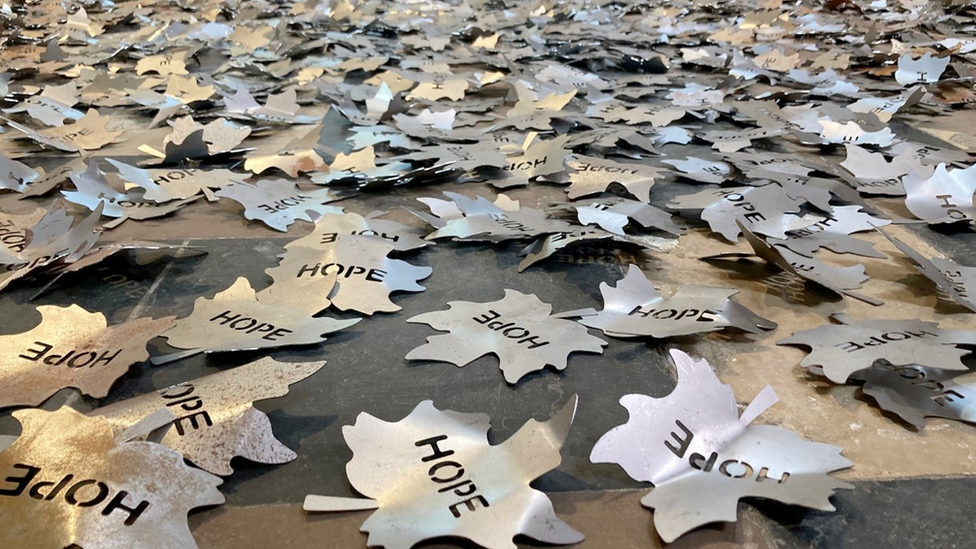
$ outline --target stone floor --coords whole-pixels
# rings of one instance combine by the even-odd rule
[[[544,419],[574,393],[580,396],[577,418],[563,451],[563,464],[535,484],[552,495],[558,514],[588,537],[581,547],[647,547],[662,544],[653,531],[650,513],[637,502],[645,489],[614,466],[590,464],[587,455],[599,436],[627,418],[617,399],[631,391],[662,397],[674,387],[674,373],[665,352],[673,346],[708,359],[742,403],[769,383],[781,398],[760,420],[793,429],[804,437],[840,446],[856,466],[839,474],[857,487],[834,496],[837,513],[822,513],[759,500],[740,503],[740,522],[696,530],[671,545],[675,547],[919,547],[924,546],[971,547],[975,530],[967,508],[976,482],[976,427],[932,418],[923,432],[916,432],[857,396],[855,387],[830,385],[798,368],[804,351],[774,344],[793,332],[820,326],[831,313],[844,312],[854,318],[915,318],[939,321],[950,327],[971,328],[971,318],[941,306],[920,275],[887,267],[892,260],[863,259],[871,278],[862,292],[885,301],[882,307],[834,297],[810,287],[772,289],[761,281],[777,272],[755,262],[703,262],[699,257],[731,249],[704,230],[694,229],[669,253],[634,255],[596,250],[574,262],[550,262],[516,273],[519,246],[439,245],[406,258],[434,268],[423,293],[395,296],[402,312],[375,316],[318,346],[274,353],[276,357],[324,357],[330,363],[315,376],[294,386],[287,396],[257,404],[272,417],[276,435],[299,454],[297,461],[281,466],[260,466],[237,459],[235,475],[224,482],[227,505],[190,515],[200,548],[361,547],[365,537],[357,531],[365,513],[311,516],[300,509],[306,493],[353,496],[343,469],[351,455],[339,432],[363,410],[391,422],[404,416],[421,400],[431,398],[439,408],[486,412],[493,418],[495,440],[503,440],[530,418]],[[557,311],[600,306],[599,283],[618,279],[629,262],[638,263],[665,293],[684,283],[738,287],[737,301],[780,324],[775,332],[758,337],[718,334],[659,342],[634,342],[612,339],[603,356],[575,354],[564,373],[548,370],[530,375],[516,386],[505,385],[492,356],[460,369],[444,363],[409,363],[402,358],[434,331],[403,320],[417,313],[441,309],[448,300],[496,300],[506,287],[537,295]],[[142,267],[124,256],[65,278],[33,303],[80,305],[106,313],[111,324],[146,313],[188,315],[195,297],[212,295],[243,275],[257,287],[269,282],[262,271],[274,264],[283,244],[312,227],[302,221],[285,236],[243,219],[236,203],[190,204],[177,218],[126,223],[109,234],[112,239],[148,239],[206,249],[206,256],[161,260]],[[197,377],[256,358],[258,353],[228,353],[195,357],[159,367],[135,367],[105,401],[92,401],[66,389],[44,406],[53,409],[67,402],[82,410]],[[928,255],[944,254],[966,265],[976,264],[971,234],[942,234],[922,225],[891,226],[888,232]],[[341,204],[361,215],[380,208],[405,224],[424,226],[401,207],[416,207],[415,199],[450,189],[473,195],[464,185],[447,184],[358,197]],[[507,193],[524,205],[541,207],[564,196],[560,187],[539,184]],[[38,286],[25,283],[0,296],[0,307],[26,304]],[[2,332],[18,332],[40,320],[36,317],[4,318]],[[663,186],[652,191],[652,202],[658,205],[687,190]],[[891,244],[878,234],[865,237],[891,258],[901,257]],[[889,217],[905,215],[896,201],[870,201]],[[29,206],[6,195],[0,205],[6,211],[26,210]],[[16,425],[6,412],[0,420],[0,432],[16,433]],[[930,135],[906,128],[918,140],[939,144]],[[850,256],[835,256],[840,265]]]

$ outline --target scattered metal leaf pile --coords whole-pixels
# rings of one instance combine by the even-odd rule
[[[925,277],[911,288],[939,297],[966,323],[976,311],[976,267],[921,253],[891,234],[900,223],[926,224],[959,235],[976,224],[976,138],[936,127],[939,119],[976,104],[976,7],[966,2],[875,1],[785,2],[454,0],[403,3],[368,0],[134,2],[34,0],[0,5],[0,292],[25,287],[55,298],[63,285],[85,284],[87,268],[123,251],[172,251],[176,259],[210,250],[115,237],[122,222],[154,232],[188,221],[286,233],[289,241],[267,258],[266,278],[200,291],[177,319],[142,308],[122,323],[76,305],[18,305],[4,315],[38,317],[30,329],[0,334],[0,407],[38,406],[64,387],[101,400],[133,366],[179,361],[193,354],[328,346],[325,336],[354,326],[369,337],[371,320],[381,315],[447,332],[418,342],[404,359],[449,362],[461,367],[493,354],[511,391],[532,376],[574,376],[570,355],[603,353],[610,343],[591,334],[677,346],[724,337],[732,347],[776,329],[776,311],[753,310],[732,299],[746,288],[679,284],[641,267],[668,254],[698,253],[700,270],[761,268],[763,284],[786,276],[812,301],[851,298],[882,306],[869,264]],[[294,364],[266,358],[96,409],[87,417],[66,406],[57,411],[18,410],[23,433],[0,443],[0,545],[14,547],[195,547],[184,517],[192,508],[223,503],[214,474],[230,476],[235,455],[263,464],[287,464],[297,454],[273,436],[270,417],[253,406],[316,374],[325,362]],[[433,538],[465,538],[487,548],[508,548],[517,534],[550,544],[577,544],[584,536],[558,518],[548,497],[528,484],[561,464],[560,450],[576,414],[576,396],[542,423],[532,419],[503,442],[489,444],[487,415],[439,410],[426,400],[396,424],[363,413],[341,431],[352,453],[347,479],[362,498],[308,496],[306,511],[374,510],[362,526],[368,545],[404,549]],[[833,490],[852,487],[828,474],[852,466],[837,447],[805,440],[787,428],[750,424],[777,399],[769,386],[740,414],[733,394],[705,362],[672,348],[678,385],[663,399],[632,393],[620,399],[631,418],[599,439],[590,456],[655,486],[643,500],[665,542],[712,521],[736,521],[739,497],[763,497],[828,511]],[[919,429],[930,416],[976,423],[976,391],[964,359],[976,344],[976,333],[911,318],[853,320],[836,314],[831,323],[777,341],[811,350],[800,366],[836,384],[855,383],[881,407]],[[520,273],[604,254],[626,274],[600,284],[601,311],[581,293],[579,309],[553,314],[551,304],[515,288],[498,301],[447,301],[447,308],[409,317],[399,312],[413,295],[439,284],[436,254],[447,248],[489,254]],[[875,249],[880,232],[909,260]],[[708,241],[708,255],[686,246],[691,237]],[[921,118],[942,145],[914,130]],[[526,186],[555,198],[532,202]],[[366,206],[381,199],[389,213]]]

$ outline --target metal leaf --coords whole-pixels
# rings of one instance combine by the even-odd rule
[[[589,334],[586,328],[574,322],[551,316],[552,307],[534,295],[506,289],[503,300],[486,303],[457,301],[448,303],[449,310],[425,313],[408,319],[409,323],[425,323],[437,330],[451,332],[447,334],[428,337],[427,343],[409,352],[405,358],[409,360],[432,360],[449,362],[462,367],[487,354],[494,354],[499,360],[499,365],[507,382],[513,385],[527,374],[544,369],[548,364],[560,371],[566,368],[569,355],[574,352],[586,352],[602,354],[606,342]]]
[[[394,250],[394,246],[386,241],[366,236],[340,235],[333,233],[324,241],[316,231],[287,245],[285,254],[279,265],[265,271],[275,282],[259,294],[259,298],[284,303],[292,302],[312,315],[331,305],[342,311],[355,311],[369,315],[379,312],[394,312],[402,308],[391,301],[390,294],[397,291],[420,292],[426,289],[417,282],[430,276],[432,268],[424,266],[415,266],[401,260],[389,258],[388,254]]]
[[[907,86],[919,83],[931,83],[938,82],[942,74],[948,66],[951,59],[948,55],[941,57],[933,57],[931,53],[927,52],[916,60],[909,54],[904,54],[898,58],[898,69],[894,75],[897,82],[903,86]]]
[[[876,360],[883,359],[896,363],[909,363],[950,370],[967,370],[959,360],[970,352],[957,348],[956,345],[976,345],[976,332],[971,332],[940,329],[937,323],[911,319],[899,320],[875,319],[854,323],[835,315],[832,319],[844,323],[837,325],[826,325],[810,330],[801,331],[777,342],[778,345],[802,346],[811,349],[810,353],[800,364],[806,368],[819,367],[827,378],[836,383],[845,383],[851,374],[870,367]]]
[[[586,229],[568,232],[551,234],[539,239],[528,246],[518,254],[525,258],[518,264],[518,272],[522,272],[529,267],[552,256],[562,250],[573,247],[583,247],[596,244],[628,245],[643,248],[657,249],[644,242],[627,237],[622,237],[602,230]]]
[[[28,166],[22,163],[12,159],[1,153],[0,154],[0,189],[5,189],[12,190],[16,192],[23,192],[26,188],[28,184],[37,180],[41,177],[40,173]]]
[[[872,367],[852,374],[851,378],[863,382],[862,392],[874,399],[881,408],[895,414],[919,430],[925,427],[925,417],[936,417],[976,423],[976,386],[972,374],[926,367],[915,364],[897,365],[885,360],[878,360]]]
[[[445,225],[426,237],[429,241],[442,238],[453,238],[460,241],[485,241],[498,242],[506,240],[520,240],[532,238],[547,233],[565,232],[573,227],[564,221],[547,218],[545,212],[530,208],[519,208],[508,212],[496,207],[486,200],[479,197],[485,207],[483,212],[473,214],[466,210],[464,217],[449,220]]]
[[[314,344],[325,340],[324,335],[341,330],[357,323],[360,319],[340,320],[329,318],[311,318],[310,313],[287,302],[261,301],[256,299],[254,290],[246,278],[240,277],[232,286],[209,299],[202,297],[196,299],[192,313],[187,317],[178,320],[176,326],[163,334],[170,346],[182,349],[211,352],[264,349],[291,345]]]
[[[806,227],[788,232],[781,245],[803,256],[811,257],[822,248],[841,254],[848,253],[877,258],[885,258],[885,255],[875,250],[872,243],[850,237],[851,233],[867,231],[890,224],[892,221],[872,216],[862,211],[860,206],[835,206],[826,218]]]
[[[802,256],[781,245],[772,245],[753,233],[739,222],[739,227],[744,237],[753,249],[755,255],[772,264],[802,279],[808,280],[836,293],[854,298],[876,306],[881,306],[885,302],[851,291],[859,288],[868,278],[864,273],[864,266],[836,267],[823,263],[815,258]],[[709,256],[702,259],[712,259],[726,257],[740,257],[744,254],[732,253]]]
[[[656,180],[662,176],[664,172],[656,167],[640,164],[619,163],[601,158],[578,155],[566,163],[572,171],[569,180],[571,184],[567,190],[569,199],[574,200],[581,197],[604,192],[613,184],[618,184],[622,186],[632,195],[642,202],[647,203],[649,199],[649,193]]]
[[[340,200],[343,196],[329,189],[301,190],[296,183],[282,179],[269,180],[265,179],[252,184],[241,182],[235,182],[225,185],[214,194],[219,197],[226,197],[238,202],[245,207],[244,216],[250,220],[260,220],[269,227],[278,231],[287,232],[289,226],[297,220],[313,222],[326,213],[342,213],[342,208],[323,205],[329,202]]]
[[[926,177],[914,170],[902,180],[907,195],[905,205],[913,215],[930,223],[946,223],[976,219],[976,208],[973,203],[973,196],[976,191],[976,166],[948,171],[945,164],[940,163],[931,175]]]
[[[110,117],[101,115],[94,109],[89,109],[85,116],[73,123],[68,125],[49,128],[37,131],[12,121],[6,120],[10,126],[22,132],[29,138],[44,146],[68,152],[79,152],[83,150],[94,150],[99,149],[113,142],[125,132],[121,130],[109,130]]]
[[[597,313],[582,316],[579,322],[586,326],[601,329],[607,336],[624,338],[635,337],[646,337],[663,338],[715,331],[731,327],[751,333],[759,333],[777,328],[776,323],[761,317],[729,298],[739,292],[730,289],[695,286],[684,286],[668,298],[661,297],[643,272],[636,265],[630,265],[627,274],[613,287],[601,282],[600,288],[604,301],[604,309]]]
[[[727,179],[732,175],[732,168],[729,164],[719,161],[712,161],[694,157],[688,157],[684,160],[666,159],[661,162],[670,165],[676,168],[682,176],[698,181],[706,183],[721,183]]]
[[[391,549],[409,549],[422,541],[447,537],[464,538],[488,549],[506,549],[513,546],[512,537],[521,534],[548,544],[569,544],[581,542],[584,537],[557,517],[547,496],[529,485],[535,479],[558,466],[561,461],[559,452],[574,418],[577,400],[575,396],[546,422],[530,420],[506,441],[495,445],[488,444],[489,419],[487,415],[437,410],[430,401],[421,402],[403,421],[389,423],[362,412],[354,425],[343,428],[343,435],[354,455],[346,469],[351,485],[369,500],[308,495],[303,508],[308,511],[340,511],[376,508],[360,529],[369,534],[367,546]]]
[[[205,189],[219,188],[227,185],[233,181],[240,181],[247,178],[247,174],[239,174],[225,169],[207,170],[175,168],[169,169],[155,169],[147,170],[134,167],[112,159],[105,159],[118,170],[119,177],[126,182],[145,189],[142,199],[159,203],[189,198],[198,195]]]
[[[676,235],[683,234],[684,230],[673,222],[671,214],[645,203],[621,198],[608,198],[598,202],[594,202],[584,205],[582,203],[554,204],[552,209],[562,209],[575,210],[579,222],[584,225],[596,225],[607,231],[620,236],[626,235],[624,229],[632,220],[646,229],[658,229]]]
[[[76,187],[77,191],[61,191],[62,195],[69,201],[94,210],[101,205],[101,214],[110,217],[121,219],[106,227],[110,228],[127,219],[141,220],[164,216],[174,212],[195,199],[174,202],[164,205],[157,205],[153,202],[147,202],[137,195],[118,192],[110,186],[94,160],[89,160],[87,168],[84,172],[71,172],[69,177]]]
[[[114,437],[111,426],[105,418],[87,417],[66,407],[57,411],[21,410],[13,414],[24,430],[14,444],[0,454],[0,473],[5,479],[3,496],[0,500],[0,544],[5,547],[42,548],[83,547],[87,549],[126,549],[150,547],[157,549],[197,549],[185,517],[191,509],[224,503],[224,497],[216,488],[222,483],[220,478],[187,465],[180,454],[162,445],[149,442],[127,442]]]
[[[938,289],[952,300],[976,313],[976,299],[971,296],[976,296],[976,268],[961,266],[950,259],[942,258],[927,258],[903,242],[882,232],[887,238],[915,264],[915,269],[937,285]]]
[[[271,358],[264,358],[247,364],[93,410],[89,415],[106,417],[117,436],[157,410],[172,410],[177,414],[173,429],[169,429],[160,442],[180,453],[195,465],[209,472],[224,476],[232,474],[231,459],[238,456],[263,464],[281,464],[294,460],[297,455],[274,437],[270,420],[265,413],[253,407],[253,402],[283,396],[288,393],[288,386],[309,377],[324,366],[326,362],[292,363],[279,362]]]
[[[35,407],[63,388],[72,387],[94,398],[104,398],[116,380],[128,371],[130,366],[148,360],[147,342],[173,326],[175,316],[158,319],[143,318],[108,327],[104,314],[89,312],[77,305],[63,307],[45,306],[36,307],[42,318],[39,325],[25,332],[0,337],[0,345],[5,351],[0,363],[0,407],[29,405]]]
[[[721,198],[704,209],[701,214],[702,219],[708,222],[711,229],[720,234],[729,242],[737,242],[740,234],[739,225],[746,225],[751,232],[777,238],[785,238],[787,232],[803,228],[815,222],[816,218],[809,216],[800,217],[796,215],[804,201],[790,197],[780,185],[772,184],[766,186],[749,188],[739,192],[720,191]]]
[[[57,261],[74,262],[84,256],[94,245],[101,233],[96,227],[103,205],[99,204],[92,213],[72,227],[74,218],[67,213],[61,200],[55,202],[42,218],[33,226],[23,229],[26,244],[15,254],[0,253],[0,291],[11,283],[41,268],[51,265]],[[18,248],[24,243],[16,240]]]
[[[830,477],[829,473],[851,467],[852,463],[841,455],[841,449],[835,446],[807,441],[783,427],[749,424],[778,400],[771,387],[765,387],[739,416],[732,389],[718,380],[708,363],[672,348],[670,352],[678,374],[677,386],[671,394],[661,399],[633,393],[622,397],[620,403],[631,414],[628,422],[611,430],[598,440],[590,456],[592,463],[618,463],[633,479],[654,483],[654,489],[640,501],[643,505],[654,509],[654,526],[664,541],[671,542],[681,535],[702,525],[719,521],[735,522],[738,499],[745,497],[759,497],[826,511],[834,510],[828,499],[838,489],[853,489],[852,485]]]

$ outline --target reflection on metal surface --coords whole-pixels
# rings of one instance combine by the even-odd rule
[[[777,328],[776,323],[761,317],[728,298],[739,292],[730,289],[695,286],[684,286],[668,298],[661,297],[652,284],[638,267],[630,265],[626,276],[613,287],[604,282],[599,286],[604,299],[604,310],[591,314],[583,314],[579,322],[589,327],[598,328],[610,337],[645,337],[664,338],[715,331],[731,327],[751,333],[759,333]]]
[[[290,303],[269,300],[260,302],[247,279],[241,277],[229,288],[216,294],[212,299],[200,297],[195,301],[192,313],[188,317],[177,320],[176,326],[163,334],[170,346],[183,349],[211,352],[263,349],[285,346],[318,343],[325,340],[325,335],[348,327],[357,323],[360,319],[340,320],[326,317],[312,318],[310,313]]]
[[[116,380],[128,371],[130,366],[148,360],[147,342],[174,325],[174,316],[158,319],[143,318],[108,327],[104,314],[88,312],[76,304],[68,307],[40,306],[36,308],[41,316],[41,324],[30,330],[19,334],[0,336],[0,407],[23,405],[38,405],[58,391],[67,387],[77,388],[84,394],[97,398],[105,397]]]
[[[826,511],[834,510],[828,499],[838,489],[852,489],[853,485],[831,478],[828,473],[852,467],[852,463],[842,456],[838,447],[804,440],[790,430],[768,425],[749,424],[779,399],[770,386],[765,387],[739,416],[732,389],[718,380],[708,363],[672,348],[671,353],[678,375],[677,387],[664,399],[630,393],[619,400],[630,414],[628,422],[609,431],[595,444],[590,459],[595,463],[614,463],[620,465],[634,480],[653,482],[655,488],[641,500],[641,504],[654,509],[654,526],[664,541],[671,542],[684,533],[711,522],[736,520],[738,500],[743,497],[760,497]]]
[[[797,332],[787,338],[780,340],[776,344],[807,347],[812,351],[800,364],[806,368],[819,367],[827,378],[836,383],[845,383],[852,373],[870,367],[876,361],[882,359],[897,363],[910,363],[930,367],[952,370],[967,370],[960,358],[970,353],[956,345],[976,345],[976,332],[939,329],[938,323],[915,320],[867,320],[855,323],[841,315],[835,315],[830,318],[840,324],[824,325],[814,329]]]
[[[489,417],[484,414],[437,410],[430,401],[421,402],[407,417],[395,423],[386,422],[364,412],[359,415],[355,425],[343,427],[343,435],[354,455],[346,468],[350,483],[366,500],[308,496],[304,505],[307,511],[343,511],[376,508],[360,529],[369,534],[367,546],[391,549],[409,549],[420,542],[445,537],[458,537],[470,540],[487,549],[503,549],[513,546],[512,538],[520,534],[548,544],[569,544],[581,542],[584,537],[557,517],[547,496],[528,485],[561,463],[560,449],[573,421],[577,400],[575,395],[546,422],[530,420],[506,441],[493,445],[488,444]]]
[[[108,421],[103,418],[83,416],[67,407],[57,411],[23,410],[14,413],[24,430],[12,445],[0,454],[0,475],[5,479],[0,497],[0,545],[13,548],[43,548],[82,547],[86,549],[126,549],[151,547],[157,549],[193,549],[197,547],[188,527],[186,514],[194,508],[224,503],[224,497],[217,489],[221,478],[186,465],[181,455],[165,446],[150,442],[126,442],[117,440]]]
[[[232,474],[231,458],[239,456],[258,463],[279,464],[294,460],[296,455],[273,436],[270,419],[265,413],[253,407],[252,402],[286,395],[290,385],[309,377],[324,366],[326,362],[292,363],[279,362],[271,358],[264,358],[251,363],[96,409],[89,414],[107,418],[115,433],[122,432],[157,410],[172,410],[176,415],[173,426],[160,442],[180,453],[195,465],[212,473],[225,476]]]
[[[896,365],[884,360],[879,360],[870,367],[852,374],[851,379],[864,382],[862,392],[869,396],[883,409],[893,413],[920,431],[925,427],[925,417],[936,417],[976,423],[976,380],[972,374],[920,366],[916,364]]]
[[[526,375],[551,365],[558,371],[566,368],[569,355],[574,352],[602,353],[607,342],[588,334],[587,329],[573,322],[551,316],[552,307],[532,295],[523,294],[514,290],[505,290],[505,298],[496,302],[480,303],[457,301],[448,303],[450,310],[427,313],[410,318],[406,322],[425,323],[438,330],[451,333],[429,337],[426,344],[411,351],[405,356],[409,360],[432,360],[449,362],[462,367],[487,354],[498,356],[500,367],[507,382],[513,384]]]

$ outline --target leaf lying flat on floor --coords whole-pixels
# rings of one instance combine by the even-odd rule
[[[911,319],[899,320],[874,319],[855,323],[844,318],[833,316],[842,324],[825,325],[809,330],[800,331],[787,338],[777,341],[778,345],[802,346],[811,349],[810,353],[800,364],[806,368],[819,368],[826,377],[835,383],[845,383],[853,373],[871,367],[875,361],[882,359],[895,363],[912,363],[924,366],[952,370],[967,370],[966,366],[959,360],[971,352],[957,347],[961,345],[976,346],[976,332],[939,329],[937,323]]]
[[[920,431],[925,428],[925,417],[936,417],[976,423],[976,380],[971,372],[960,372],[926,367],[915,364],[897,365],[885,360],[879,360],[871,367],[852,374],[851,379],[864,382],[861,388],[862,392],[870,397],[883,409],[893,413]]]
[[[259,301],[246,278],[241,277],[230,287],[211,298],[200,297],[195,300],[193,310],[190,315],[177,321],[176,326],[163,334],[170,346],[182,349],[209,352],[249,350],[318,343],[324,341],[327,334],[341,330],[357,323],[360,319],[340,320],[329,318],[312,318],[310,313],[287,302]]]
[[[142,318],[109,327],[104,314],[89,312],[75,304],[65,308],[47,305],[36,308],[41,316],[40,324],[28,331],[12,335],[0,336],[0,343],[5,355],[0,361],[0,407],[31,405],[36,407],[58,391],[67,387],[78,388],[83,394],[98,398],[105,397],[116,380],[128,371],[131,365],[145,361],[150,357],[146,346],[149,341],[173,326],[175,317],[166,317],[157,320]]]
[[[275,438],[267,415],[253,406],[253,402],[283,396],[288,393],[288,386],[309,377],[322,368],[326,362],[290,363],[264,358],[250,363],[93,410],[89,415],[107,418],[115,434],[120,434],[158,410],[173,410],[177,415],[173,429],[168,430],[160,442],[178,452],[195,465],[209,472],[224,476],[232,474],[231,460],[238,455],[257,463],[280,464],[295,460],[296,454]]]
[[[560,450],[574,418],[577,400],[575,396],[546,422],[531,420],[504,442],[493,445],[488,443],[489,419],[487,415],[438,410],[430,401],[423,401],[404,419],[392,424],[362,412],[354,425],[343,427],[343,435],[354,455],[346,467],[349,480],[356,491],[370,499],[307,496],[304,505],[305,511],[337,511],[376,509],[362,525],[361,530],[368,533],[367,546],[394,549],[408,549],[423,541],[449,537],[467,539],[487,549],[510,549],[515,535],[524,535],[540,542],[559,545],[579,543],[584,536],[557,518],[548,496],[529,486],[535,479],[558,466],[561,461]],[[439,479],[449,478],[448,473],[457,478],[442,483]]]
[[[163,549],[197,549],[187,522],[187,513],[196,508],[224,503],[224,496],[216,489],[221,483],[220,478],[187,465],[180,454],[162,445],[150,442],[130,442],[117,439],[108,421],[99,417],[87,417],[67,407],[52,412],[36,409],[15,411],[13,415],[21,424],[23,432],[11,446],[0,453],[0,470],[12,472],[9,478],[17,481],[6,497],[0,498],[0,543],[6,547],[83,547],[87,549],[114,549],[144,547]],[[47,499],[27,496],[47,486]]]
[[[566,368],[569,355],[574,352],[602,353],[607,342],[589,335],[586,328],[574,322],[551,316],[552,307],[531,294],[527,295],[514,290],[506,290],[503,300],[486,303],[456,301],[448,303],[450,310],[425,313],[408,319],[412,323],[425,323],[438,330],[451,333],[429,337],[426,344],[411,351],[405,356],[409,360],[433,360],[449,362],[462,367],[487,354],[498,356],[500,367],[507,382],[513,384],[529,373],[541,370],[550,365],[560,371]]]

